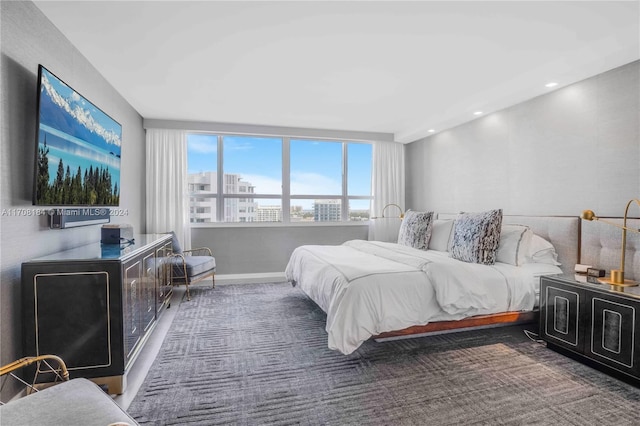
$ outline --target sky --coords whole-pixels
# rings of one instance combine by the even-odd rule
[[[342,186],[342,143],[296,139],[290,139],[291,195],[340,195]],[[282,181],[282,143],[280,138],[245,136],[224,136],[224,172],[242,175],[243,179],[254,185],[257,194],[280,194]],[[372,144],[348,143],[348,189],[349,195],[370,195]],[[188,173],[215,171],[217,167],[217,136],[204,134],[188,134]],[[368,208],[368,202],[351,203],[352,208]],[[309,206],[308,202],[303,202],[292,199],[290,204]]]

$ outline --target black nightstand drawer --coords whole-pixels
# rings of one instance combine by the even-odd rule
[[[640,321],[637,316],[640,312],[640,293],[637,287],[623,289],[605,284],[579,282],[567,276],[549,276],[541,278],[540,305],[540,337],[552,348],[559,350],[568,350],[583,360],[590,360],[591,364],[635,383],[640,383]]]
[[[568,347],[569,349],[581,351],[583,346],[579,333],[579,321],[581,305],[581,301],[584,297],[583,292],[572,289],[560,288],[552,284],[548,284],[543,290],[545,294],[544,300],[546,301],[545,307],[541,313],[541,319],[543,322],[543,334],[547,337],[554,340],[556,344]]]
[[[589,354],[599,361],[611,366],[631,372],[637,371],[634,358],[634,353],[636,349],[635,323],[639,304],[606,295],[589,296],[589,302],[591,309],[590,345],[587,349]]]

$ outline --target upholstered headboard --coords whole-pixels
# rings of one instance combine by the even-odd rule
[[[589,265],[606,270],[608,275],[611,269],[619,269],[621,257],[622,230],[609,224],[596,221],[582,221],[581,230],[581,252],[580,263]],[[638,281],[640,277],[640,234],[632,232],[627,232],[627,239],[625,261],[625,278]],[[631,228],[640,229],[640,219],[627,219],[627,226]],[[604,218],[607,220],[622,225],[623,221],[621,218]]]
[[[512,224],[519,224],[528,226],[534,233],[544,238],[553,244],[558,254],[558,260],[562,265],[559,267],[567,274],[573,274],[575,265],[579,259],[580,217],[544,216],[525,216],[503,215],[503,223]],[[458,214],[445,214],[441,213],[437,215],[439,219],[455,219]],[[638,247],[638,256],[640,256],[640,247]]]

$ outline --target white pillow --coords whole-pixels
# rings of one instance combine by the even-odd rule
[[[431,236],[428,248],[431,250],[443,251],[444,252],[448,251],[454,222],[454,220],[447,220],[437,219],[433,221]]]
[[[544,263],[559,266],[562,264],[557,261],[558,256],[556,251],[552,244],[545,239],[535,234],[532,237],[529,247],[529,252],[527,256],[527,263]]]
[[[513,265],[519,266],[527,262],[527,257],[533,233],[528,226],[509,224],[504,224],[501,229],[500,238],[496,256],[496,261]]]

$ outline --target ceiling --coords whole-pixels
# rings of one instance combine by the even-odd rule
[[[640,58],[640,9],[638,1],[563,2],[481,1],[347,1],[282,1],[194,1],[35,1],[36,5],[144,118],[392,133],[398,142],[410,142],[476,118],[474,111],[492,112],[548,92],[545,84],[554,80],[561,87]]]

